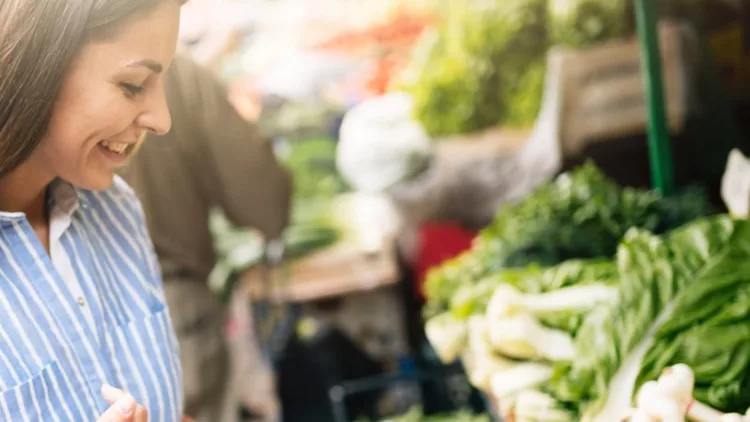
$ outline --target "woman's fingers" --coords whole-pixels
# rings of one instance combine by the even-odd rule
[[[148,422],[148,413],[146,409],[142,406],[136,406],[134,421],[135,422]]]
[[[122,397],[126,395],[124,391],[111,386],[106,384],[102,386],[101,393],[104,398],[107,402],[111,404],[115,402]]]
[[[148,422],[148,414],[146,409],[136,403],[132,396],[119,389],[108,385],[104,385],[101,390],[102,395],[106,401],[113,404],[102,417],[125,416],[125,419],[101,419],[96,422]]]
[[[135,419],[138,407],[131,395],[123,394],[119,399],[115,400],[113,404],[100,416],[97,422],[142,422]]]

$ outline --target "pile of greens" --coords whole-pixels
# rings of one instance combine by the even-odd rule
[[[461,357],[472,364],[470,378],[478,387],[490,390],[503,401],[514,404],[517,420],[549,421],[610,420],[624,411],[612,397],[624,393],[627,399],[635,395],[642,384],[657,379],[666,368],[679,363],[689,365],[695,374],[694,398],[716,409],[726,412],[744,412],[750,405],[750,259],[750,222],[722,215],[694,221],[661,237],[640,228],[629,230],[621,241],[614,260],[569,261],[554,267],[500,271],[469,288],[448,312],[428,321],[428,336],[444,361]]]
[[[426,316],[433,316],[448,309],[461,286],[471,286],[480,280],[505,268],[523,268],[530,265],[551,266],[570,259],[609,258],[615,254],[620,239],[633,226],[659,234],[711,213],[707,198],[700,191],[687,191],[672,198],[664,199],[652,191],[618,187],[592,164],[587,164],[563,176],[550,184],[542,186],[521,202],[501,208],[492,224],[481,232],[470,250],[429,273],[425,285],[427,299]]]
[[[437,9],[444,11],[443,23],[435,32],[424,38],[415,50],[410,67],[405,73],[402,88],[414,97],[416,117],[433,137],[468,133],[499,124],[514,126],[527,126],[536,119],[540,106],[544,84],[546,52],[550,46],[561,45],[579,47],[598,42],[622,37],[626,32],[626,0],[477,0],[463,1],[443,0]]]
[[[540,101],[529,100],[526,95],[531,91],[533,97],[541,97],[544,72],[543,62],[547,44],[545,25],[545,0],[493,0],[489,1],[446,1],[442,10],[446,12],[444,25],[435,33],[428,37],[417,47],[405,88],[414,97],[416,118],[432,136],[466,133],[482,129],[501,121],[516,120],[520,123],[536,116]]]
[[[682,362],[692,368],[696,377],[695,398],[724,412],[743,412],[750,404],[750,303],[748,295],[750,283],[750,222],[733,220],[726,215],[689,224],[663,239],[641,231],[631,231],[624,240],[617,255],[620,296],[618,303],[597,310],[588,315],[575,340],[578,353],[573,361],[559,366],[550,391],[560,400],[576,403],[583,414],[598,412],[606,401],[614,378],[623,370],[622,365],[633,351],[646,346],[649,330],[655,330],[654,344],[647,348],[636,384],[628,386],[635,393],[644,382],[656,379],[665,368]]]

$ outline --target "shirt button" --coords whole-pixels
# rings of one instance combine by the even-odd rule
[[[84,297],[79,297],[77,300],[77,302],[81,307],[85,306],[85,302],[83,298]]]

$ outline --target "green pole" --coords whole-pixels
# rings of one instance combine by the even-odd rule
[[[635,6],[638,36],[641,46],[642,66],[644,77],[648,111],[648,120],[649,150],[652,180],[655,188],[664,196],[671,195],[674,191],[674,180],[673,167],[665,107],[660,48],[656,20],[655,4],[657,0],[635,0]]]

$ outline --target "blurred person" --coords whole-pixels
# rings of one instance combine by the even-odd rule
[[[2,0],[0,8],[0,202],[0,421],[176,422],[182,418],[183,400],[176,338],[166,309],[161,276],[139,203],[132,190],[114,172],[134,153],[143,133],[166,133],[171,125],[162,85],[163,71],[171,65],[176,48],[181,0]]]
[[[233,320],[233,328],[241,327],[244,335],[235,333],[231,354],[224,333],[227,311],[217,296],[210,291],[207,280],[217,260],[209,225],[209,213],[214,206],[220,208],[231,222],[239,226],[257,228],[268,239],[279,238],[288,221],[291,196],[291,177],[275,158],[271,143],[262,137],[255,126],[242,118],[230,102],[226,89],[211,71],[185,56],[178,55],[165,80],[165,90],[172,117],[172,130],[166,135],[151,135],[137,156],[123,172],[140,197],[163,273],[166,295],[181,348],[186,408],[198,421],[224,422],[237,420],[240,404],[244,404],[265,421],[277,421],[279,410],[272,374],[253,342],[247,295],[238,297],[244,314]]]

